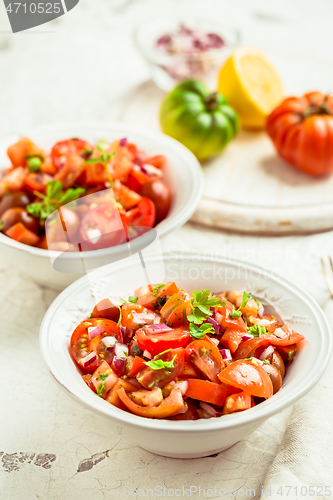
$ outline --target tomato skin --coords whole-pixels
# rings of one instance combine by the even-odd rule
[[[25,179],[25,187],[28,192],[34,195],[34,191],[37,191],[41,193],[45,193],[47,183],[51,181],[52,177],[47,174],[41,173],[29,173]]]
[[[19,141],[12,145],[7,148],[7,154],[13,166],[14,167],[26,166],[26,155],[31,154],[41,154],[44,158],[45,154],[36,144],[27,137],[21,137]]]
[[[240,392],[231,395],[226,398],[223,408],[222,414],[224,415],[229,414],[240,411],[243,411],[251,408],[252,404],[252,399],[250,395],[244,392]]]
[[[146,174],[141,171],[140,167],[134,167],[131,171],[128,177],[127,184],[128,187],[138,193],[141,193],[143,185],[147,182],[149,182],[151,178]]]
[[[154,155],[156,156],[152,156],[145,159],[144,163],[154,166],[156,168],[163,169],[167,164],[167,160],[165,156],[163,155]]]
[[[221,306],[217,308],[217,312],[219,312],[222,316],[222,320],[221,327],[224,329],[232,328],[236,329],[245,333],[247,332],[247,329],[244,321],[242,317],[238,318],[234,318],[230,317],[230,312],[231,314],[234,308],[233,304],[231,302],[227,301],[225,306]]]
[[[232,354],[235,352],[242,341],[242,338],[244,334],[244,332],[233,328],[228,328],[222,336],[220,342],[225,348],[230,350]]]
[[[218,348],[212,343],[205,340],[196,340],[188,344],[185,350],[186,352],[186,360],[192,364],[202,373],[204,377],[208,379],[212,382],[219,383],[218,375],[224,367],[224,363]]]
[[[274,394],[280,390],[282,386],[282,377],[280,371],[274,366],[270,364],[266,363],[264,363],[262,367],[266,372],[269,376],[271,380],[273,388],[273,394]]]
[[[114,195],[117,202],[121,204],[125,210],[129,210],[137,205],[141,199],[141,196],[137,193],[118,181],[115,181],[113,188]]]
[[[332,145],[333,137],[333,94],[326,96],[319,92],[311,92],[300,97],[290,97],[286,99],[272,111],[267,120],[266,129],[279,155],[289,163],[298,169],[312,176],[320,176],[325,175],[333,171],[333,149]]]
[[[169,186],[161,179],[157,178],[153,178],[146,182],[143,186],[140,194],[144,197],[149,198],[154,203],[156,212],[156,224],[162,221],[167,216],[170,209],[172,199],[171,192]]]
[[[119,378],[118,380],[111,390],[107,393],[106,398],[105,398],[107,402],[123,410],[128,411],[126,407],[122,402],[117,393],[118,390],[122,388],[127,392],[133,392],[139,389],[138,388],[138,387],[127,380],[121,379]]]
[[[58,170],[64,166],[67,161],[68,157],[73,156],[79,156],[86,151],[92,151],[93,148],[87,141],[75,138],[57,142],[53,147],[51,151],[51,158],[53,163]]]
[[[106,298],[97,303],[94,308],[92,312],[92,317],[95,318],[99,318],[103,317],[104,318],[109,319],[117,323],[119,319],[120,313],[120,312],[117,306],[113,305],[113,304],[110,299]]]
[[[37,219],[32,216],[22,207],[15,207],[9,209],[1,215],[2,229],[5,232],[16,223],[20,222],[29,230],[37,234],[38,228],[38,223]]]
[[[127,395],[124,388],[116,390],[119,397],[128,410],[137,415],[142,417],[153,418],[166,418],[185,411],[185,407],[184,402],[181,393],[179,389],[173,389],[170,395],[166,398],[163,401],[159,406],[155,407],[146,407],[140,406],[134,403]]]
[[[225,387],[220,384],[215,383],[210,381],[198,379],[187,379],[188,387],[186,391],[186,396],[205,402],[219,406],[222,406],[226,397],[227,391]]]
[[[0,202],[0,217],[8,210],[12,208],[20,207],[23,208],[30,203],[30,200],[26,194],[22,191],[15,191],[17,192],[10,193],[5,195]]]
[[[155,356],[164,351],[171,348],[172,349],[181,348],[186,346],[190,340],[190,333],[188,327],[184,326],[177,327],[179,328],[174,328],[170,331],[163,333],[149,333],[146,328],[142,328],[138,330],[135,335],[139,346],[143,351],[146,350],[153,356]]]
[[[54,179],[60,181],[66,190],[67,189],[74,185],[81,175],[84,170],[85,166],[84,159],[79,156],[75,155],[68,155],[59,170],[54,177]]]
[[[133,330],[137,329],[141,324],[141,327],[143,323],[138,323],[135,318],[136,315],[147,314],[153,314],[144,307],[140,305],[131,303],[125,303],[122,307],[122,318],[121,323],[123,327],[127,327],[133,329]]]
[[[91,318],[80,323],[73,332],[70,343],[70,353],[74,361],[86,372],[92,373],[105,361],[110,365],[112,364],[113,354],[105,348],[104,344],[100,341],[103,336],[99,335],[90,341],[87,335],[88,331],[88,327],[100,327],[106,334],[105,336],[114,336],[120,342],[122,342],[122,335],[119,328],[114,321],[98,318]],[[83,358],[93,351],[98,355],[97,359],[84,368],[79,362]],[[98,357],[102,352],[103,358]]]
[[[7,236],[21,243],[32,246],[36,245],[39,242],[40,238],[33,232],[29,230],[20,222],[19,222],[9,228],[5,233]]]
[[[155,223],[156,213],[155,206],[153,202],[148,198],[142,197],[136,207],[127,212],[127,222],[128,226],[136,226],[153,227]]]
[[[81,221],[80,230],[80,234],[83,241],[84,250],[88,249],[92,250],[111,247],[126,242],[126,229],[124,224],[125,220],[122,214],[118,209],[116,205],[110,202],[111,203],[104,203],[88,211]],[[95,234],[91,231],[99,231],[100,235],[98,241],[94,242],[94,236],[90,237],[90,234]]]
[[[138,356],[135,356],[131,367],[128,373],[129,378],[130,377],[134,377],[146,366],[145,363],[144,359]]]
[[[283,359],[286,363],[290,363],[293,359],[296,354],[297,350],[297,344],[290,344],[292,345],[285,346],[279,345],[278,348],[279,353]]]
[[[256,366],[250,361],[244,359],[235,361],[227,366],[218,376],[219,380],[224,383],[238,388],[254,396],[263,397],[266,399],[270,398],[273,394],[273,387],[269,376],[261,366]]]
[[[185,406],[187,407],[185,413],[180,413],[171,417],[169,417],[169,420],[196,420],[199,418],[198,415],[196,408],[192,401],[189,399],[186,400],[186,404]]]
[[[157,356],[153,359],[160,359],[164,361],[173,361],[174,368],[166,368],[155,370],[147,366],[140,370],[136,377],[139,382],[147,389],[162,388],[164,387],[172,381],[182,372],[184,363],[184,357],[185,353],[183,348],[179,348],[175,349],[171,349]]]
[[[0,197],[10,192],[21,191],[24,186],[25,181],[27,174],[27,169],[22,167],[18,167],[8,172],[7,172],[5,176],[1,178],[0,183]]]
[[[184,364],[183,369],[180,375],[181,378],[198,378],[200,377],[200,373],[196,371],[194,367],[189,363],[185,361]]]

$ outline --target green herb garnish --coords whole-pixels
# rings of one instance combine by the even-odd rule
[[[159,284],[161,285],[157,285],[153,290],[151,293],[153,294],[151,295],[157,296],[158,291],[166,285],[164,284]]]
[[[209,323],[203,323],[200,327],[193,323],[190,323],[189,327],[190,331],[191,337],[197,339],[202,339],[207,333],[215,334],[215,331],[213,326]]]
[[[177,355],[175,355],[171,361],[164,361],[161,359],[155,359],[155,358],[149,361],[145,362],[145,364],[149,367],[154,370],[158,370],[167,368],[168,369],[173,369],[174,367],[174,360],[176,359]]]
[[[38,172],[43,162],[40,156],[34,156],[27,159],[27,168],[28,168],[30,172]]]
[[[271,364],[270,363],[268,359],[264,359],[263,362],[263,363],[267,364]]]
[[[247,332],[255,337],[260,337],[260,336],[268,333],[265,327],[264,327],[256,324],[252,326],[247,328]]]
[[[98,378],[95,380],[101,380],[102,382],[102,384],[96,388],[97,395],[100,397],[102,397],[106,389],[105,385],[105,381],[109,375],[108,373],[103,373],[105,374],[100,374]]]
[[[120,316],[119,314],[119,318],[117,324],[118,328],[121,324],[122,316],[122,312],[120,306],[117,306],[119,310]]]
[[[242,301],[240,306],[237,310],[233,309],[233,311],[229,316],[234,319],[237,319],[241,317],[242,315],[241,309],[245,307],[250,299],[253,299],[253,295],[250,293],[248,293],[244,292],[243,294]]]
[[[133,296],[129,296],[128,301],[128,302],[133,303],[137,303],[138,299],[138,297]]]
[[[213,314],[209,308],[219,306],[224,306],[226,303],[216,297],[209,298],[211,294],[210,290],[202,290],[197,292],[192,290],[193,297],[191,301],[192,312],[187,318],[190,323],[194,323],[200,325],[204,322],[205,319]]]

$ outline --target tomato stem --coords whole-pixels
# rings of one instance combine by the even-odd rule
[[[216,92],[212,92],[214,93],[209,94],[204,100],[208,110],[210,111],[218,108],[217,95],[219,94]]]
[[[306,108],[305,109],[303,113],[303,119],[306,119],[314,115],[332,115],[332,111],[331,107],[326,103],[328,102],[323,102],[319,105],[311,105]]]

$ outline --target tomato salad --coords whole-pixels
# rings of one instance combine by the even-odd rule
[[[215,295],[208,290],[195,291],[191,294],[177,287],[173,281],[165,284],[142,286],[134,294],[117,306],[107,298],[97,304],[88,319],[82,321],[73,332],[70,343],[70,354],[81,370],[83,380],[94,393],[109,403],[126,411],[142,417],[178,420],[194,420],[202,418],[211,418],[246,410],[264,401],[280,390],[287,367],[292,362],[300,343],[304,338],[274,316],[265,313],[263,305],[249,293],[227,292]]]
[[[122,242],[120,238],[96,238],[96,230],[100,234],[111,233],[115,225],[114,221],[119,219],[127,240],[137,236],[138,232],[130,232],[129,227],[152,227],[167,216],[171,203],[171,193],[168,185],[163,179],[163,171],[166,164],[166,156],[158,155],[149,157],[125,138],[108,143],[104,141],[93,144],[81,139],[74,138],[57,142],[48,153],[26,137],[24,137],[9,147],[7,153],[12,165],[0,180],[0,231],[18,242],[44,249],[63,250],[66,245],[65,230],[71,242],[88,242],[84,249],[91,250],[108,247]],[[61,224],[55,225],[47,239],[45,233],[45,220],[58,209],[60,216]],[[97,198],[100,192],[109,193],[103,198]]]

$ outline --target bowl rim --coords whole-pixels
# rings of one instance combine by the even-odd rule
[[[122,424],[132,427],[147,429],[153,431],[182,433],[205,432],[215,431],[247,425],[253,422],[266,419],[293,404],[313,388],[322,377],[328,365],[332,351],[332,337],[328,321],[323,311],[315,300],[304,290],[278,274],[256,265],[245,261],[225,257],[209,256],[193,252],[175,253],[163,255],[162,259],[172,258],[172,263],[184,261],[218,263],[226,265],[231,264],[250,271],[255,271],[265,278],[279,283],[291,291],[294,296],[304,302],[314,315],[319,325],[318,337],[321,343],[320,355],[315,358],[311,367],[304,378],[299,388],[280,401],[271,399],[269,405],[258,405],[246,411],[209,420],[201,419],[194,421],[171,421],[164,419],[160,420],[140,417],[122,410],[111,405],[100,405],[96,407],[87,400],[87,393],[83,391],[85,395],[72,393],[57,377],[57,365],[48,349],[47,341],[48,335],[48,328],[56,311],[65,298],[75,294],[76,290],[86,285],[86,277],[80,278],[64,290],[51,304],[45,315],[40,328],[40,347],[43,358],[51,374],[64,390],[83,406],[105,417]],[[161,256],[147,256],[145,260],[151,262],[161,261]],[[103,273],[103,267],[93,272],[94,278]],[[121,268],[128,268],[132,265],[122,261]],[[108,272],[116,265],[119,272],[119,263],[109,265]]]
[[[183,209],[172,215],[171,224],[170,222],[169,215],[162,221],[155,226],[158,235],[160,238],[176,228],[181,226],[187,222],[193,214],[202,196],[204,179],[201,166],[195,155],[182,144],[171,137],[159,131],[147,130],[142,130],[138,127],[112,121],[94,120],[93,121],[73,122],[51,124],[41,127],[32,128],[29,133],[30,135],[48,133],[61,133],[61,129],[72,128],[87,128],[87,129],[107,127],[115,127],[119,129],[119,133],[136,134],[142,135],[151,140],[164,143],[173,149],[179,156],[183,157],[186,162],[189,166],[189,170],[192,174],[192,187],[188,201]],[[0,232],[0,244],[40,257],[54,259],[59,255],[58,251],[41,249],[18,242],[12,239]],[[92,259],[96,257],[103,257],[112,254],[120,253],[126,255],[127,243],[110,248],[81,252],[68,252],[67,256],[61,255],[65,260],[86,259]],[[1,142],[8,140],[15,136],[21,135],[15,131],[0,137]],[[3,169],[0,166],[0,176]],[[140,237],[133,240],[134,241],[139,240]]]
[[[228,23],[219,23],[214,19],[207,16],[203,17],[204,18],[195,15],[191,16],[184,16],[180,15],[176,16],[166,15],[168,16],[157,15],[159,16],[152,16],[137,24],[136,25],[133,30],[133,40],[135,45],[145,56],[150,62],[158,62],[162,59],[171,59],[175,57],[186,60],[199,59],[207,57],[219,57],[220,54],[224,53],[226,49],[233,50],[241,43],[241,31],[239,27],[226,24]],[[200,25],[203,20],[213,24],[215,29],[221,34],[224,30],[229,30],[232,34],[233,38],[232,42],[226,44],[222,47],[213,49],[195,54],[189,54],[180,52],[175,54],[159,53],[158,50],[153,47],[147,49],[143,47],[140,41],[140,33],[145,27],[160,20],[166,22],[171,21],[176,25],[182,23],[180,22],[197,21]]]

